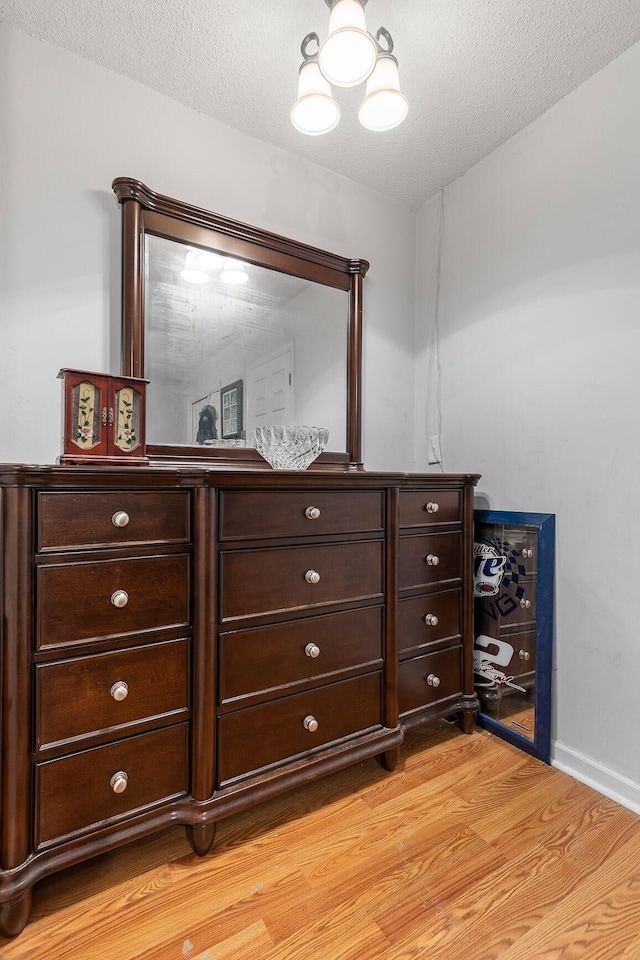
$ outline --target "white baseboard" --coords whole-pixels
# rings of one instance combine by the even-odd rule
[[[552,765],[634,812],[640,815],[640,783],[624,776],[610,769],[593,759],[556,741],[553,745],[552,756]]]

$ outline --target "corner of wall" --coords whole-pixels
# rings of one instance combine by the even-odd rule
[[[444,224],[444,190],[440,190],[417,210],[415,216],[416,238],[416,259],[414,348],[415,356],[414,373],[415,395],[414,469],[421,472],[429,468],[429,437],[433,435],[441,436],[441,425],[440,368],[438,346],[438,321],[441,248]],[[438,469],[435,464],[430,469]]]
[[[552,765],[600,793],[636,813],[640,815],[640,784],[606,767],[599,762],[557,741],[553,745]]]

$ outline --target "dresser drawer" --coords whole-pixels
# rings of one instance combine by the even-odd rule
[[[139,736],[36,765],[36,844],[43,844],[95,825],[102,826],[109,821],[126,815],[141,808],[177,797],[187,792],[187,724]],[[113,790],[118,783],[114,778],[118,773],[126,775],[126,789],[119,794]]]
[[[450,590],[402,599],[399,604],[398,639],[398,648],[400,653],[444,639],[459,636],[461,632],[461,590]]]
[[[248,491],[222,492],[220,512],[221,540],[250,539],[285,537],[304,537],[332,534],[382,531],[384,522],[384,492],[378,490],[344,491],[311,491],[280,491],[258,492]]]
[[[105,731],[125,731],[127,726],[146,719],[173,716],[177,720],[188,711],[188,641],[183,639],[36,666],[37,742],[40,750]]]
[[[38,649],[54,648],[85,641],[161,628],[184,628],[189,622],[189,557],[184,555],[165,556],[47,565],[37,567],[37,623],[36,632]]]
[[[362,609],[292,621],[271,626],[228,632],[220,634],[219,675],[219,701],[221,705],[236,703],[240,699],[261,691],[273,689],[362,665],[374,663],[380,666],[383,653],[383,607],[375,606]]]
[[[189,542],[190,536],[189,511],[189,493],[185,491],[147,492],[48,492],[38,494],[38,523],[37,528],[38,550],[42,552],[91,547],[108,547],[158,542],[167,543]]]
[[[220,558],[220,600],[222,621],[291,609],[309,609],[332,602],[381,597],[383,590],[383,544],[379,541],[358,541],[351,543],[222,552]],[[311,582],[315,573],[319,576],[318,582]]]
[[[399,666],[398,682],[399,686],[398,692],[399,710],[401,715],[462,693],[462,682],[463,648],[461,644],[445,650],[404,661]]]
[[[402,536],[399,542],[399,589],[407,589],[427,586],[434,583],[460,579],[462,571],[462,534],[458,532],[452,532],[417,536]]]
[[[401,527],[425,526],[429,524],[458,522],[462,520],[461,507],[461,493],[457,490],[404,490],[400,492],[399,518]]]
[[[382,677],[380,673],[373,673],[277,700],[222,716],[218,722],[218,781],[222,784],[248,773],[282,761],[381,724],[382,705],[381,700]],[[317,722],[317,729],[308,729],[304,722]]]

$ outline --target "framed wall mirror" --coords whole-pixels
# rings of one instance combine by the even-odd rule
[[[548,514],[475,510],[474,518],[474,682],[480,705],[478,724],[549,764],[550,758],[555,528],[555,516]]]
[[[118,177],[112,185],[123,212],[123,290],[122,373],[149,380],[147,396],[147,452],[153,460],[205,459],[265,464],[252,446],[251,431],[256,426],[291,423],[328,427],[328,448],[315,463],[319,469],[361,469],[361,390],[362,282],[369,266],[366,261],[346,259],[153,192],[137,180]]]

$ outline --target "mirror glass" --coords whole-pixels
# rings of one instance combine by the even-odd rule
[[[149,381],[147,396],[147,438],[149,443],[224,448],[251,445],[251,430],[258,425],[293,423],[327,427],[330,450],[347,451],[347,365],[349,317],[349,292],[211,250],[147,232],[144,239],[144,375]]]
[[[480,706],[479,723],[548,762],[550,746],[551,667],[553,607],[554,515],[508,512],[476,511],[474,546],[474,683]]]

